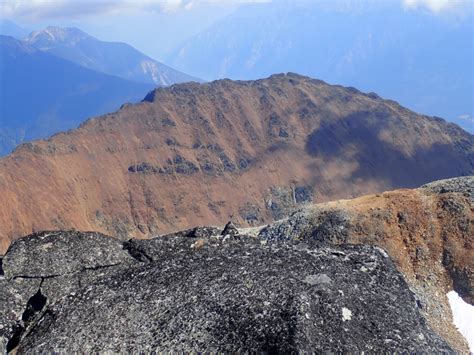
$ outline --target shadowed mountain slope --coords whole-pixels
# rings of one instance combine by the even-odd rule
[[[0,19],[0,35],[11,36],[15,38],[19,39],[23,38],[28,35],[28,31],[25,29],[19,26],[15,23],[9,20],[5,19]]]
[[[324,82],[293,74],[280,74],[261,80],[247,82],[224,80],[204,84],[190,83],[154,90],[140,104],[124,106],[117,112],[89,120],[73,131],[56,135],[50,139],[21,145],[14,153],[0,161],[0,232],[4,251],[11,240],[35,230],[64,229],[96,230],[119,236],[146,237],[200,224],[214,224],[230,218],[243,225],[258,225],[284,216],[301,204],[345,198],[401,187],[414,187],[433,180],[474,174],[474,137],[457,126],[438,119],[416,114],[391,101],[383,100],[374,94],[364,94],[355,89],[328,85]]]
[[[0,37],[0,156],[10,153],[17,144],[25,141],[46,137],[56,132],[74,128],[85,119],[93,115],[98,115],[118,109],[124,102],[133,102],[138,101],[155,85],[131,82],[120,78],[93,71],[37,49],[11,37],[5,36]]]

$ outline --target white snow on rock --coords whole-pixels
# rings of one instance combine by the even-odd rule
[[[464,336],[468,343],[471,354],[474,354],[474,306],[467,303],[454,291],[450,291],[447,295],[449,300],[450,305],[453,315],[453,322],[461,334]]]

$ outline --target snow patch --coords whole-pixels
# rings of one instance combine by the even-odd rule
[[[146,60],[145,60],[141,62],[141,64],[142,72],[146,75],[147,75],[151,76],[153,81],[157,84],[162,85],[168,85],[169,83],[167,79],[164,74],[165,73],[160,72],[159,68],[158,68],[157,64],[152,61]]]
[[[461,334],[464,336],[468,343],[471,354],[474,354],[474,306],[467,303],[454,291],[450,291],[447,295],[449,302],[453,315],[453,322]]]

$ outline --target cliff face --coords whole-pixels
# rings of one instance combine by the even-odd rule
[[[391,101],[383,100],[374,94],[364,94],[354,89],[328,85],[320,81],[292,74],[286,74],[249,82],[223,80],[205,84],[182,84],[152,91],[141,104],[123,106],[118,112],[89,120],[78,129],[56,135],[50,139],[22,145],[14,153],[0,161],[0,252],[5,251],[11,240],[36,230],[66,229],[93,230],[119,236],[147,237],[200,224],[218,224],[223,220],[232,219],[242,225],[256,225],[283,217],[298,205],[352,197],[399,187],[413,187],[437,179],[474,173],[474,137],[455,126],[440,120],[416,114]]]

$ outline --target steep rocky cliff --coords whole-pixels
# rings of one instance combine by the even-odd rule
[[[11,240],[38,230],[70,229],[93,230],[121,237],[148,237],[202,224],[217,224],[230,219],[242,225],[257,225],[283,217],[300,205],[362,195],[400,187],[413,187],[441,178],[468,175],[474,173],[474,137],[457,127],[440,119],[419,115],[374,94],[364,94],[355,89],[329,85],[323,82],[294,74],[280,74],[266,79],[248,82],[224,80],[203,84],[182,84],[152,91],[141,104],[123,106],[118,112],[89,120],[76,130],[56,135],[50,139],[21,145],[14,153],[0,161],[0,252],[5,251]]]

